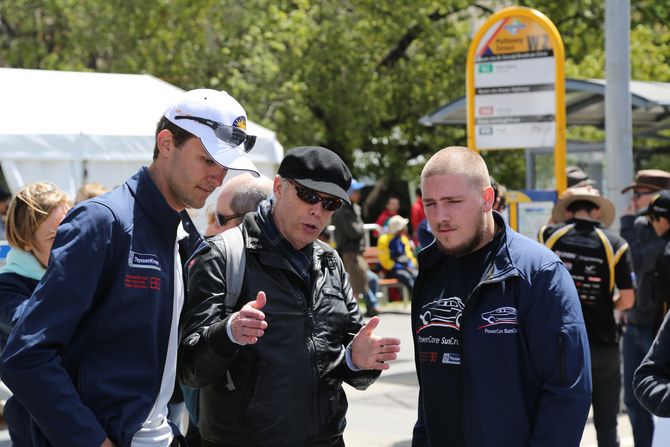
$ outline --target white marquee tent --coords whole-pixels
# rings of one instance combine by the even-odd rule
[[[73,196],[82,184],[96,181],[110,188],[119,185],[142,165],[148,165],[152,159],[155,127],[165,108],[182,90],[150,75],[117,74],[0,68],[0,160],[2,171],[10,189],[14,193],[24,184],[35,181],[51,181]],[[250,153],[250,157],[262,173],[270,177],[274,175],[283,156],[283,149],[274,132],[249,121],[248,132],[258,136],[257,144]]]

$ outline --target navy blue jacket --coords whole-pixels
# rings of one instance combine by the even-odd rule
[[[0,352],[4,348],[10,333],[26,305],[28,299],[32,294],[38,283],[37,280],[13,272],[3,272],[0,276]],[[21,447],[30,444],[30,416],[15,397],[10,397],[7,401],[4,408],[4,415],[13,445]]]
[[[670,313],[667,313],[657,334],[653,344],[635,373],[633,383],[635,395],[642,406],[654,415],[665,418],[670,417]],[[656,276],[655,291],[667,301],[670,284],[670,232],[666,232],[662,239],[666,242],[666,246],[656,260]],[[658,302],[656,306],[661,307],[662,302]]]
[[[25,301],[31,296],[39,281],[15,273],[7,272],[0,274],[0,351],[4,348],[10,333],[18,317],[24,306]]]
[[[461,317],[461,368],[463,388],[462,399],[465,443],[472,447],[497,446],[528,446],[559,447],[578,446],[585,426],[591,399],[590,358],[587,335],[579,301],[572,278],[558,257],[545,247],[511,230],[500,215],[494,212],[497,228],[504,228],[505,234],[491,267],[485,274],[467,301]],[[432,272],[442,255],[434,242],[419,253],[420,272],[415,285],[412,306],[413,335],[417,333],[416,324],[421,303],[422,289],[427,282],[445,280]],[[414,432],[413,446],[428,446],[426,430],[431,430],[424,423],[424,411],[440,412],[435,408],[424,409],[420,396],[419,417]],[[492,326],[487,316],[502,308],[516,308],[516,322]],[[420,363],[416,360],[418,377],[421,382]],[[415,352],[419,352],[415,335],[414,340]],[[431,391],[424,388],[421,393]]]
[[[30,413],[39,430],[49,440],[39,444],[72,447],[99,446],[107,436],[119,446],[130,446],[132,438],[147,418],[158,394],[164,368],[173,308],[175,241],[180,215],[170,207],[149,176],[147,167],[142,169],[120,187],[107,194],[81,203],[70,211],[58,229],[47,271],[29,301],[0,358],[2,378]],[[192,235],[194,241],[200,242],[198,235]]]

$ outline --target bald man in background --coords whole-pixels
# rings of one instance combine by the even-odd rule
[[[258,178],[246,173],[244,173],[231,178],[223,184],[218,196],[215,210],[212,218],[205,232],[205,237],[210,237],[220,233],[237,225],[241,222],[244,215],[248,212],[255,211],[258,204],[261,200],[265,199],[272,193],[273,181],[267,177],[262,175]]]

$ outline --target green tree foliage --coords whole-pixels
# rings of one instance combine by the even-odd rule
[[[443,146],[466,144],[465,129],[440,126],[428,129],[417,122],[422,115],[465,94],[465,64],[473,26],[490,16],[496,3],[459,0],[374,1],[370,0],[159,0],[149,2],[118,0],[0,0],[0,66],[151,74],[183,88],[210,87],[229,91],[245,106],[251,119],[275,129],[285,147],[317,143],[335,149],[355,170],[355,175],[415,179],[422,163],[407,163],[424,158]],[[557,26],[565,41],[568,77],[602,77],[604,73],[604,0],[538,0],[519,3],[543,11]],[[669,22],[670,0],[641,0],[632,2],[632,44],[633,78],[670,81],[670,45]],[[522,180],[523,153],[491,154],[486,154],[493,174],[502,182],[514,187]]]

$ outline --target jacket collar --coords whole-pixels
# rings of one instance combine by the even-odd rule
[[[180,219],[179,213],[171,208],[158,188],[149,176],[149,171],[147,167],[142,167],[135,175],[125,182],[137,202],[144,212],[144,214],[156,224],[168,230],[175,231]]]
[[[269,259],[265,256],[270,256],[275,259],[274,266],[287,266],[288,262],[281,256],[273,250],[271,245],[263,235],[257,221],[258,217],[257,212],[247,213],[242,224],[246,232],[245,244],[246,248],[252,251],[260,251],[265,253],[264,258]],[[325,243],[321,244],[316,241],[312,242],[313,250],[313,260],[315,268],[319,268],[320,264],[330,259],[334,260],[336,251],[330,246]]]
[[[574,223],[577,229],[582,230],[580,229],[588,230],[597,227],[602,229],[604,227],[601,222],[592,219],[582,218],[578,218],[574,217],[565,221],[565,224],[569,224]]]

